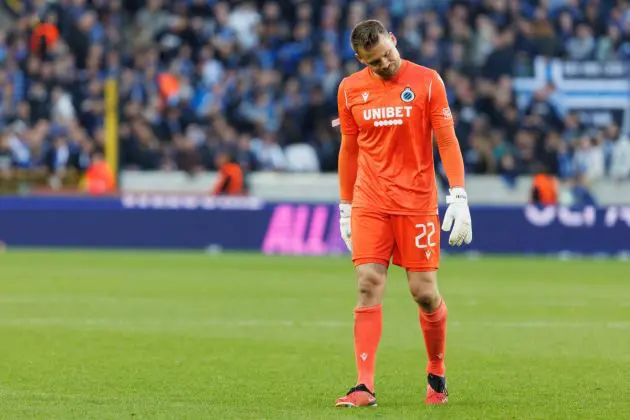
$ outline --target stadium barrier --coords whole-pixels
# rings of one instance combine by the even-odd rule
[[[81,173],[73,169],[69,169],[61,176],[52,176],[47,168],[30,169],[16,168],[8,172],[0,172],[0,195],[21,194],[23,195],[45,191],[54,192],[53,185],[57,189],[73,191],[79,190],[83,176]]]
[[[314,203],[326,203],[335,202],[339,196],[339,182],[337,173],[289,173],[255,172],[249,174],[248,179],[251,194],[274,202],[289,202],[296,201]],[[193,176],[179,171],[122,171],[120,182],[122,193],[140,193],[163,194],[167,193],[188,194],[208,194],[217,181],[217,174],[213,172],[201,172]],[[478,205],[525,205],[531,197],[532,176],[519,176],[512,184],[498,175],[466,175],[466,188],[470,204]],[[591,182],[590,188],[597,202],[602,206],[621,205],[630,205],[630,180],[623,182],[612,182],[608,179]],[[438,182],[439,196],[442,200],[447,193]]]
[[[0,240],[10,247],[57,247],[155,249],[179,249],[255,251],[271,254],[302,255],[319,255],[342,254],[347,252],[338,232],[338,212],[335,204],[278,203],[266,202],[256,198],[220,198],[205,196],[189,196],[130,194],[120,197],[0,197]],[[443,252],[457,252],[527,254],[545,254],[564,253],[630,256],[630,206],[574,209],[560,207],[472,206],[474,237],[473,243],[460,249],[447,247],[447,233],[441,232]]]

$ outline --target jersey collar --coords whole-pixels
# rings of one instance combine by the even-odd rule
[[[396,83],[402,76],[408,67],[408,62],[407,60],[401,59],[401,65],[398,71],[392,78],[388,79],[383,79],[379,77],[379,76],[375,74],[368,68],[369,73],[371,77],[379,80],[386,84]]]

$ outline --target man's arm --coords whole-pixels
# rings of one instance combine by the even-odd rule
[[[353,117],[349,106],[348,93],[346,89],[346,78],[340,84],[338,91],[338,102],[339,124],[341,127],[342,141],[338,161],[338,173],[340,200],[339,208],[340,214],[340,229],[341,235],[349,250],[352,251],[351,234],[351,204],[353,197],[353,192],[357,174],[359,149],[357,140],[358,136],[358,127]]]
[[[454,188],[458,187],[465,188],[465,172],[463,159],[458,140],[453,125],[437,129],[435,132],[438,148],[444,167],[445,172],[449,181],[450,188]]]
[[[338,170],[340,199],[341,203],[352,203],[354,185],[356,180],[358,163],[358,154],[359,150],[357,142],[357,135],[352,135],[342,134],[341,146],[338,159]]]
[[[465,172],[463,159],[459,144],[454,128],[454,124],[448,101],[444,84],[440,76],[435,72],[429,91],[429,99],[431,114],[431,124],[433,128],[437,142],[438,148],[451,189],[465,187]]]
[[[348,79],[343,79],[339,85],[337,98],[338,104],[338,120],[341,130],[342,138],[340,151],[338,159],[338,168],[340,199],[341,203],[352,203],[354,185],[356,180],[358,162],[357,164],[359,150],[357,141],[358,133],[358,127],[349,108],[348,94],[346,84]]]
[[[449,244],[459,246],[463,243],[469,244],[472,240],[472,226],[470,214],[467,202],[467,195],[465,189],[465,174],[463,158],[455,132],[453,119],[448,103],[445,86],[440,76],[435,71],[429,90],[429,103],[431,114],[431,125],[435,134],[439,151],[450,186],[450,193],[446,200],[449,205],[444,215],[443,230],[450,231]]]

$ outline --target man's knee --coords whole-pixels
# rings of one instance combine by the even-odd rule
[[[358,292],[359,296],[359,304],[363,306],[367,306],[379,304],[381,301],[387,274],[387,269],[385,266],[378,264],[370,263],[361,265],[356,268]]]
[[[437,285],[437,275],[435,271],[431,271],[427,272],[408,272],[408,278],[410,291],[414,301],[426,311],[431,311],[439,305],[440,297]]]

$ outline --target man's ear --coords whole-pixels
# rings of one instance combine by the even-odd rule
[[[367,64],[363,61],[358,53],[355,53],[354,58],[355,56],[356,60],[360,62],[361,64],[365,65]]]
[[[395,36],[391,31],[389,34],[390,39],[394,46],[397,46],[397,38]]]

